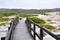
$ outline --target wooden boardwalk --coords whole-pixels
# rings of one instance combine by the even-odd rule
[[[22,19],[22,21],[21,19],[15,29],[13,37],[13,40],[33,40],[33,39],[30,35],[27,29],[27,27],[25,23],[25,19]]]

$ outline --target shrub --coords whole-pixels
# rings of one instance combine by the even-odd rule
[[[21,20],[23,18],[18,18]]]
[[[44,20],[34,17],[29,19],[31,19],[31,20],[35,22],[40,24],[44,24],[46,22]]]
[[[28,15],[21,13],[23,14],[18,15],[21,17],[26,17]]]
[[[5,27],[6,23],[1,23],[0,26],[4,25]]]
[[[41,25],[41,26],[46,28],[50,30],[55,29],[56,29],[56,28],[50,25],[44,25],[45,23],[45,21],[41,19],[34,17],[29,19],[31,19],[31,20]]]
[[[56,28],[50,25],[42,25],[46,28],[51,30],[54,29]]]
[[[0,18],[0,22],[3,22],[11,20],[8,18]]]
[[[60,31],[60,28],[59,29]]]
[[[14,12],[8,13],[4,12],[0,12],[0,17],[7,16],[17,15],[17,13],[12,13]]]
[[[39,16],[36,14],[28,14],[29,17],[35,16]]]

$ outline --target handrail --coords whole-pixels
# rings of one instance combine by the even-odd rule
[[[36,36],[40,39],[38,40],[43,40],[43,32],[44,34],[43,30],[44,31],[57,40],[60,40],[60,37],[52,33],[46,29],[42,27],[40,27],[42,26],[34,22],[27,17],[25,22],[26,22],[28,29],[29,32],[34,39],[35,40],[36,40]],[[36,32],[36,28],[37,26],[40,30],[40,34],[39,36],[37,32]],[[32,29],[31,24],[35,25],[34,26]],[[33,30],[33,34],[31,33]]]
[[[19,19],[20,18],[16,17],[13,19],[12,20],[10,24],[10,29],[9,29],[6,37],[5,40],[12,40],[13,36],[14,30],[16,26],[19,21]]]

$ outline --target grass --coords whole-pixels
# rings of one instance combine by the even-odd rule
[[[44,25],[46,22],[43,20],[36,17],[32,17],[35,16],[39,16],[36,14],[29,14],[21,13],[23,14],[19,14],[19,17],[23,17],[18,19],[20,19],[20,20],[25,17],[27,16],[32,18],[30,18],[30,19],[35,22],[42,25],[44,27],[51,30],[56,28],[50,25]],[[1,12],[0,11],[0,22],[7,22],[12,19],[6,18],[1,18],[1,17],[5,16],[9,16],[18,15],[17,13],[9,12],[11,13]],[[45,13],[42,12],[41,14],[45,15],[49,15],[47,14],[44,12]],[[0,25],[6,25],[3,23],[1,24]],[[48,21],[50,21],[49,19]],[[60,28],[59,29],[60,31]]]
[[[4,26],[8,23],[1,23],[0,26],[4,25]]]
[[[54,29],[56,28],[50,25],[43,25],[44,27],[50,30]]]
[[[21,18],[20,16],[19,20],[23,19]]]
[[[6,17],[15,15],[19,15],[17,13],[11,12],[0,12],[0,22],[7,22],[5,23],[1,23],[0,26],[5,25],[7,25],[5,24],[11,20],[10,18],[1,18],[3,17],[7,16]]]
[[[17,13],[12,13],[14,12],[8,13],[4,12],[0,12],[0,17],[7,16],[17,15]]]
[[[51,21],[49,18],[47,21]]]
[[[0,18],[0,22],[6,22],[12,19],[6,18]]]
[[[0,22],[4,22],[6,23],[1,23],[0,26],[4,25],[4,27],[7,23],[8,22],[12,19],[6,18],[0,18]]]
[[[30,19],[35,22],[40,24],[44,24],[45,22],[45,21],[36,17],[34,17],[30,18]]]
[[[23,18],[27,16],[27,14],[22,14],[24,13],[20,14],[19,13],[19,17],[23,17]]]
[[[25,14],[23,13],[19,15],[19,17],[23,17],[23,18],[28,16],[28,17],[39,16],[36,14]]]
[[[60,31],[60,28],[59,29]]]
[[[50,14],[44,13],[41,14],[44,15],[48,15]]]
[[[37,14],[28,14],[29,17],[38,16]]]
[[[41,25],[43,26],[41,27],[45,27],[47,29],[51,30],[56,29],[56,28],[50,25],[44,25],[47,23],[43,20],[35,17],[30,18],[31,20]]]

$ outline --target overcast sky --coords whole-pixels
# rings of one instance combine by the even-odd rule
[[[0,0],[0,8],[17,8],[30,9],[45,9],[56,8],[60,8],[60,0]]]

